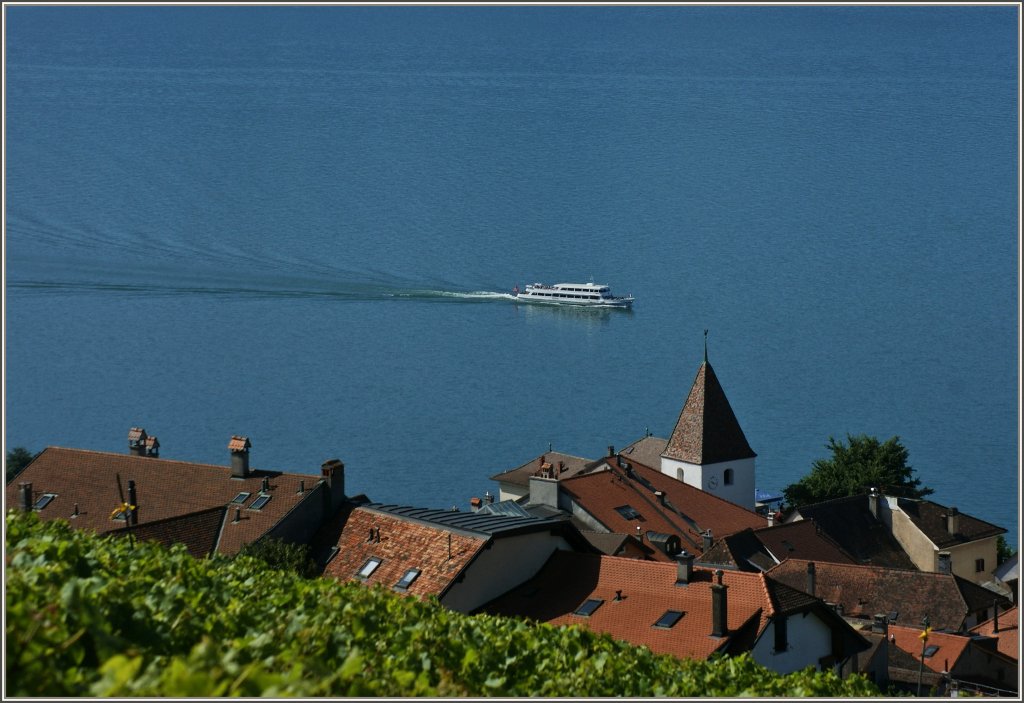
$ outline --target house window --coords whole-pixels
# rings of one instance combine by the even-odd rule
[[[369,578],[376,569],[382,562],[381,558],[372,557],[367,560],[358,572],[358,576],[364,579]]]
[[[774,649],[775,653],[780,653],[788,650],[788,635],[787,618],[783,615],[779,615],[774,623]]]
[[[939,646],[935,645],[928,645],[923,652],[923,658],[929,658],[935,655],[939,651]]]
[[[978,574],[985,571],[985,561],[983,558],[975,559],[975,570]]]
[[[683,615],[682,611],[668,610],[663,614],[653,626],[657,628],[668,629],[674,626]]]
[[[730,468],[724,470],[724,477],[723,479],[724,485],[733,485],[734,481],[734,470]]]
[[[603,603],[603,599],[588,599],[573,613],[579,616],[588,617],[594,613]]]
[[[248,492],[239,492],[230,502],[230,504],[235,504],[239,505],[244,503],[248,499],[251,494]]]
[[[629,505],[615,507],[616,512],[622,517],[627,520],[642,519],[641,514]]]
[[[57,494],[49,493],[45,493],[37,500],[33,506],[35,510],[41,510],[45,508],[53,499],[57,497]]]
[[[395,584],[395,588],[399,590],[405,590],[414,582],[421,572],[419,569],[414,568],[406,571],[400,581]]]

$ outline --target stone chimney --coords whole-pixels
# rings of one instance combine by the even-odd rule
[[[135,481],[130,479],[127,481],[128,493],[128,502],[130,507],[128,513],[128,519],[131,525],[138,525],[138,501]]]
[[[958,510],[956,507],[950,507],[946,515],[946,528],[949,534],[956,536],[959,532],[959,526],[960,518]]]
[[[32,482],[21,482],[19,485],[19,506],[24,512],[29,512],[33,509],[32,492]]]
[[[129,453],[134,456],[146,456],[146,445],[147,435],[145,429],[138,427],[131,427],[128,436],[129,449]]]
[[[806,589],[809,594],[816,597],[816,567],[814,562],[808,562],[806,570],[807,576],[807,587]]]
[[[952,573],[951,553],[947,551],[939,551],[937,557],[937,573],[949,574]]]
[[[249,462],[249,451],[252,445],[248,438],[243,436],[232,436],[228,446],[231,458],[232,477],[237,478],[245,478],[250,475]]]
[[[707,552],[712,548],[713,544],[713,536],[710,527],[702,533],[702,548],[703,552]]]
[[[693,572],[694,555],[688,553],[684,549],[675,556],[677,563],[677,572],[676,585],[687,585],[692,580]]]
[[[879,501],[880,497],[877,487],[871,487],[868,498],[869,510],[875,519],[880,519],[879,512]]]
[[[529,478],[529,489],[528,504],[533,505],[545,505],[557,509],[559,508],[559,482],[557,479],[534,476]]]
[[[727,620],[727,586],[722,583],[723,575],[723,571],[719,568],[715,573],[716,582],[711,585],[712,597],[712,631],[711,635],[718,638],[725,637],[728,631]]]

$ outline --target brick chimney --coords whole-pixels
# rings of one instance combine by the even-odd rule
[[[19,485],[19,506],[24,512],[29,512],[33,509],[32,492],[32,482],[21,482]]]
[[[232,477],[237,478],[245,478],[250,475],[249,460],[249,451],[252,445],[248,438],[243,436],[232,436],[228,446],[231,458],[231,463]]]
[[[138,521],[138,502],[135,480],[127,480],[128,494],[128,502],[131,507],[128,512],[128,519],[131,525],[137,525]]]
[[[816,596],[816,567],[814,562],[808,562],[806,570],[807,576],[807,593],[813,596]]]
[[[134,456],[146,456],[146,445],[147,435],[145,429],[138,427],[131,427],[128,435],[129,453]]]
[[[940,551],[937,555],[937,573],[949,574],[952,573],[951,553],[947,551]]]
[[[728,631],[727,620],[727,586],[722,583],[723,571],[719,568],[715,573],[716,582],[711,585],[712,605],[712,631],[711,636],[719,638],[725,637]]]
[[[958,510],[956,507],[950,507],[946,515],[946,528],[949,534],[956,536],[959,532],[959,526],[960,518]]]
[[[688,553],[684,549],[675,556],[677,563],[677,572],[676,585],[687,585],[692,580],[693,572],[694,555]]]

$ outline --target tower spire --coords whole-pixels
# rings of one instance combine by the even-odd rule
[[[707,363],[708,360],[707,355],[707,345],[708,329],[704,329],[704,363]]]

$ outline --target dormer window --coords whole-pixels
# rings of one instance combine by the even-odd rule
[[[35,502],[34,507],[33,505],[34,510],[40,511],[44,509],[53,499],[57,497],[57,494],[51,493],[45,493]]]

